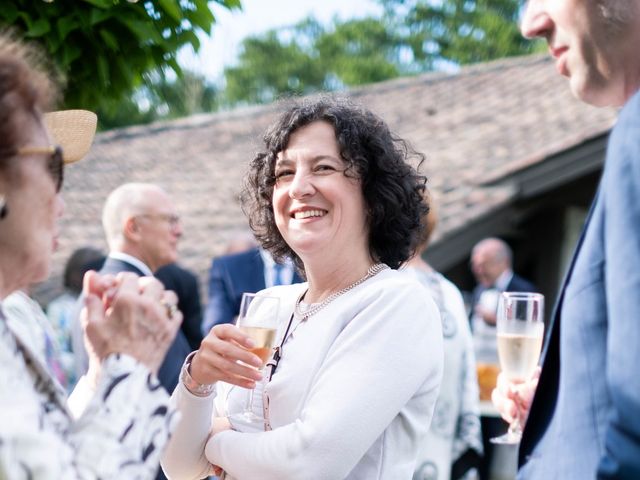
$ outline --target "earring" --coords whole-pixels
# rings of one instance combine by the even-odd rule
[[[8,210],[5,196],[0,194],[0,220],[5,218],[8,212]]]

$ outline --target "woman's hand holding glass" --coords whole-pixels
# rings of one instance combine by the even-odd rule
[[[262,366],[262,359],[248,350],[256,347],[254,341],[233,324],[221,324],[213,327],[203,340],[199,349],[193,358],[189,372],[194,381],[203,385],[216,383],[220,381],[246,388],[255,388],[255,382],[261,379],[262,375],[258,369]]]

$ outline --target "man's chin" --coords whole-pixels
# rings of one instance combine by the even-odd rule
[[[595,107],[620,106],[624,105],[625,99],[623,95],[618,95],[615,86],[612,81],[608,82],[604,80],[597,82],[589,79],[584,76],[573,75],[570,79],[570,88],[573,95],[580,100]]]

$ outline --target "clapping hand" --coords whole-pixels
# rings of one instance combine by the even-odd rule
[[[139,277],[132,273],[121,273],[116,276],[108,275],[102,276],[94,272],[88,272],[84,278],[83,292],[85,299],[85,305],[81,317],[90,355],[90,373],[97,368],[104,358],[113,353],[122,353],[132,356],[145,365],[154,373],[158,371],[182,321],[182,315],[176,308],[177,298],[174,292],[165,290],[159,281],[151,277]]]

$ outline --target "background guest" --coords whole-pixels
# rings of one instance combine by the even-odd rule
[[[73,348],[73,324],[77,308],[76,303],[81,293],[84,274],[90,270],[99,270],[104,260],[104,253],[93,247],[83,247],[74,251],[67,261],[63,276],[64,292],[53,300],[47,305],[46,314],[53,329],[53,338],[60,353],[60,360],[62,371],[64,375],[64,385],[70,390],[77,382],[75,359]]]
[[[109,253],[99,273],[114,275],[121,272],[130,272],[140,276],[153,276],[153,272],[163,266],[176,261],[177,257],[177,244],[182,232],[180,221],[170,197],[163,189],[155,185],[146,183],[127,183],[116,188],[108,196],[103,209],[102,221],[109,249]],[[181,366],[190,351],[189,344],[183,332],[178,331],[158,372],[158,377],[163,387],[170,393],[177,384]],[[88,358],[84,349],[84,343],[77,322],[74,331],[74,351],[76,355],[77,367],[81,375],[88,367]]]
[[[497,348],[496,316],[499,296],[502,291],[523,292],[535,292],[536,288],[532,283],[514,273],[512,268],[513,260],[512,250],[503,240],[496,238],[487,238],[475,244],[471,256],[471,269],[478,283],[473,292],[471,322],[480,393],[480,398],[484,401],[490,401],[492,391],[495,387],[500,369]],[[508,426],[499,416],[488,415],[481,417],[485,457],[480,472],[482,480],[490,477],[489,471],[494,457],[494,446],[489,439],[505,433]]]
[[[429,212],[423,220],[425,226],[416,253],[405,265],[403,271],[415,278],[427,289],[437,305],[440,312],[444,342],[444,369],[442,382],[429,432],[421,444],[413,480],[444,480],[466,478],[477,478],[483,450],[480,425],[478,385],[476,373],[476,365],[470,328],[462,296],[457,287],[429,265],[422,257],[427,248],[429,240],[437,225],[437,216],[431,199]]]
[[[256,247],[243,252],[221,256],[213,260],[210,271],[209,280],[209,297],[203,324],[203,332],[205,336],[214,325],[225,323],[232,323],[239,312],[242,293],[246,292],[253,293],[275,285],[287,285],[303,281],[290,259],[286,258],[279,262],[275,262],[270,253],[262,248]]]

